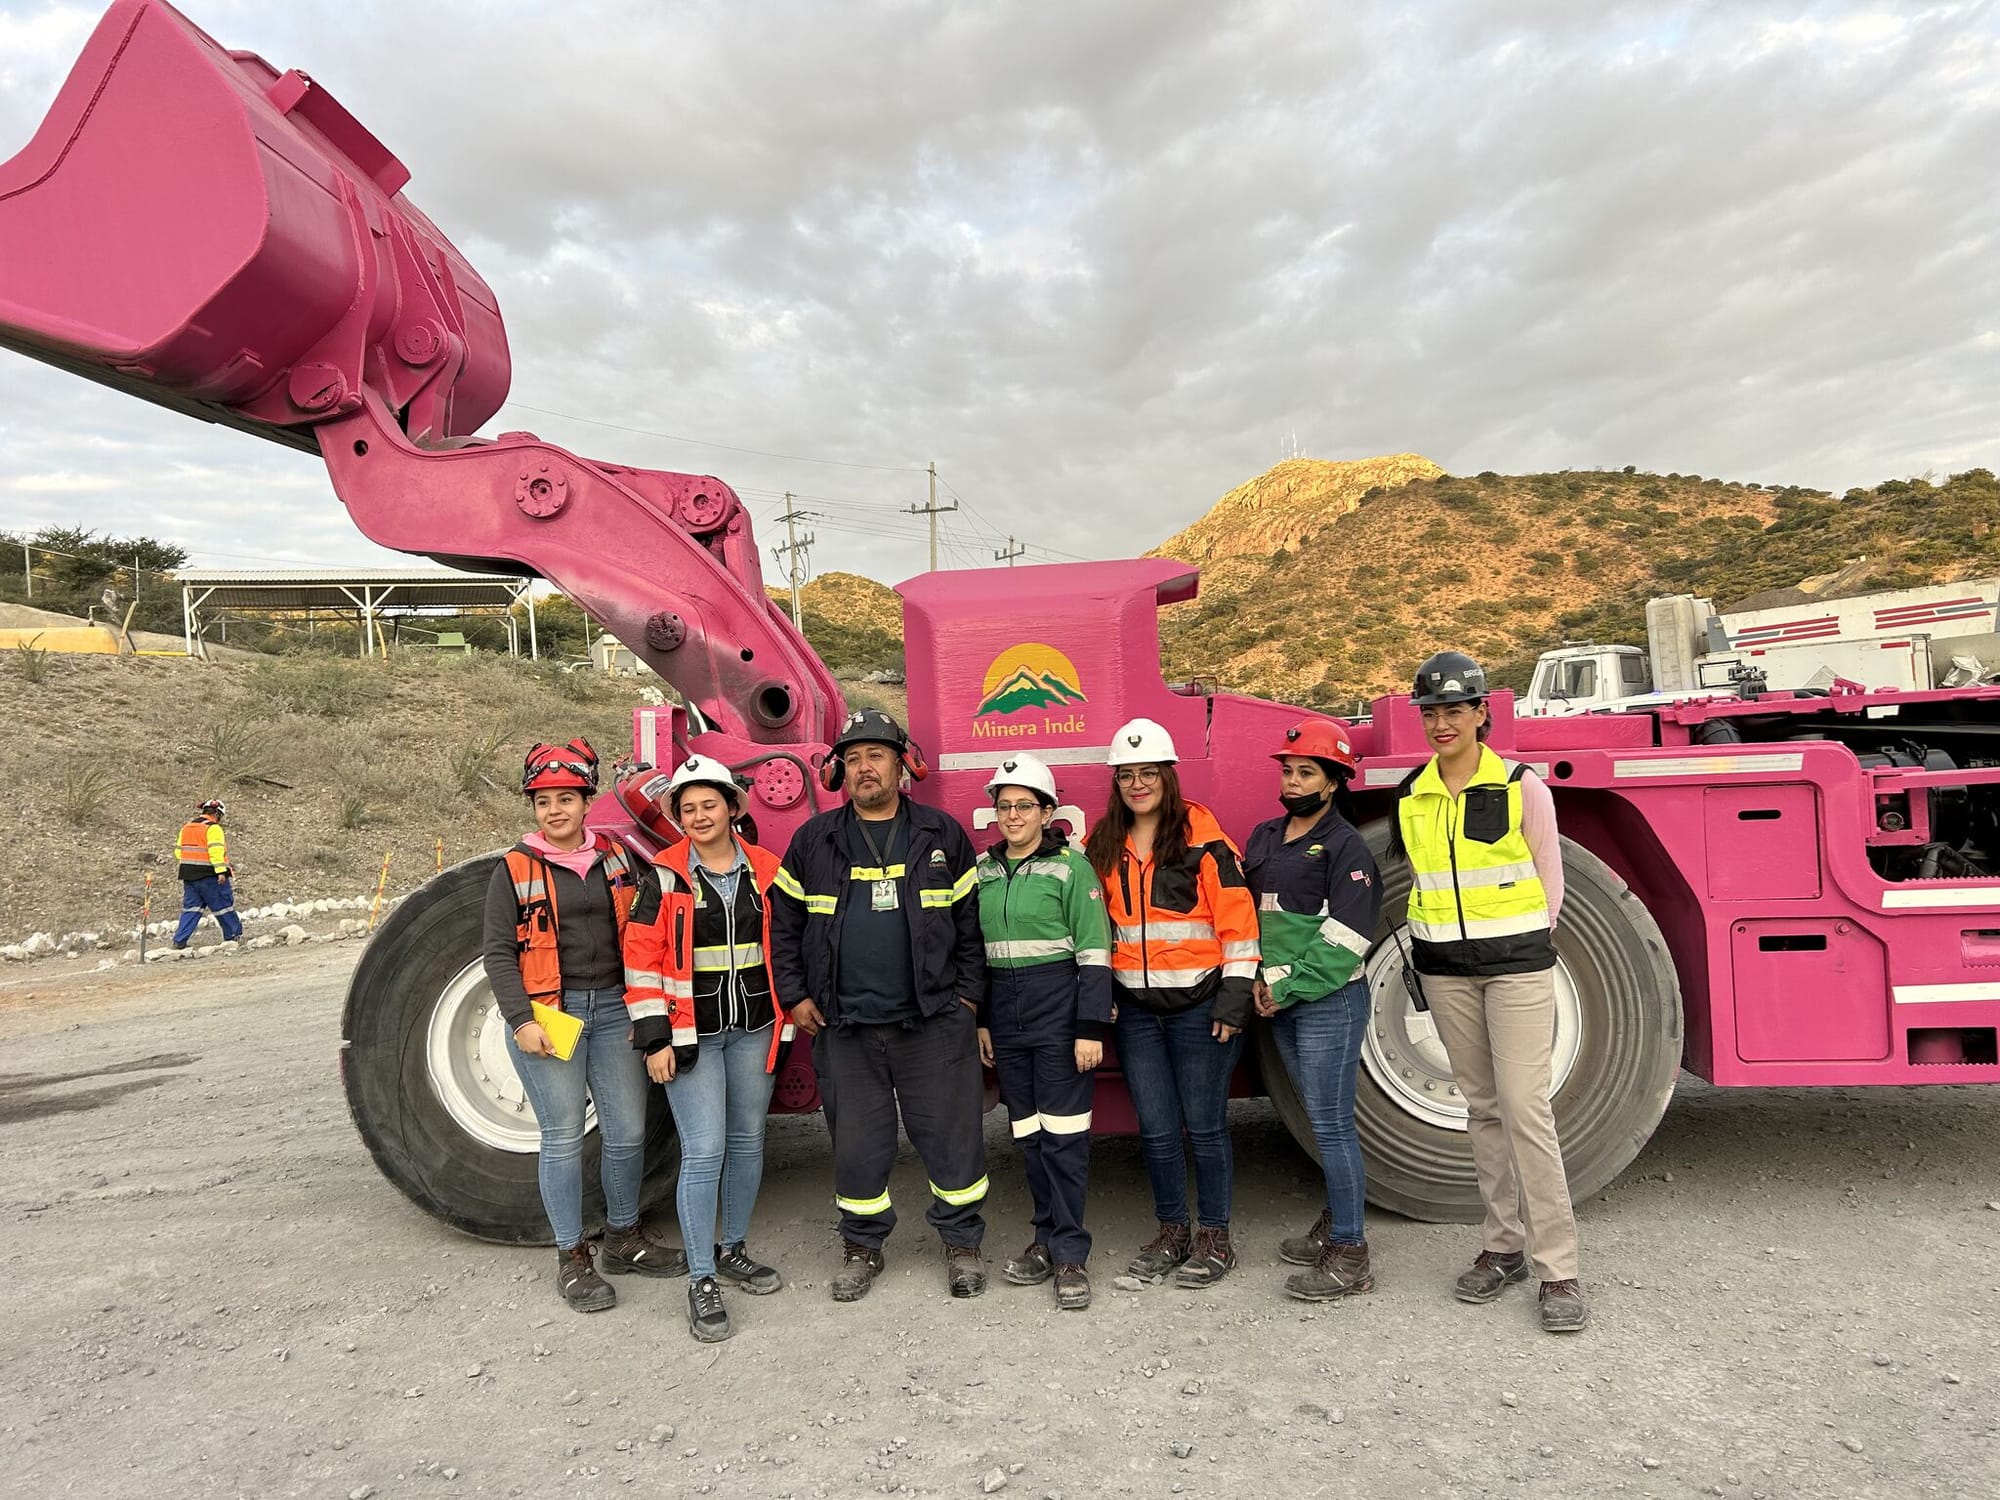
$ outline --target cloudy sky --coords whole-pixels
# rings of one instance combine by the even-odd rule
[[[1456,472],[1620,465],[1839,488],[2000,462],[2000,8],[1990,4],[1407,0],[1404,4],[755,0],[751,3],[347,1],[334,7],[186,0],[182,8],[223,43],[311,72],[395,150],[415,174],[409,192],[495,286],[511,332],[516,400],[488,430],[527,428],[588,456],[724,476],[750,503],[768,543],[783,490],[818,514],[812,564],[897,580],[924,567],[922,466],[932,460],[963,510],[946,518],[947,563],[982,566],[1009,533],[1037,560],[1136,554],[1287,453],[1338,459],[1415,449]],[[313,459],[180,419],[0,352],[0,528],[62,523],[176,539],[207,565],[391,561],[354,533]],[[96,18],[98,7],[0,0],[0,158],[23,146]]]

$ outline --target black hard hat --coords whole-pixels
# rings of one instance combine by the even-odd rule
[[[894,718],[881,710],[870,708],[851,711],[831,749],[831,755],[841,757],[847,749],[862,743],[880,743],[900,754],[908,748],[907,734]]]
[[[1424,706],[1476,701],[1489,695],[1484,669],[1468,655],[1454,651],[1436,653],[1422,664],[1415,675],[1412,697],[1413,705]]]

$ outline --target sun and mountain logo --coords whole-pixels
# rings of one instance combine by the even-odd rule
[[[1002,651],[987,668],[975,717],[1002,717],[1030,709],[1067,709],[1088,701],[1080,686],[1081,678],[1073,662],[1062,652],[1042,643],[1022,643]]]

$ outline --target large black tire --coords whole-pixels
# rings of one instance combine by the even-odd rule
[[[1600,1192],[1635,1158],[1665,1114],[1682,1061],[1683,1012],[1677,976],[1658,925],[1621,879],[1596,854],[1564,838],[1565,897],[1555,942],[1560,963],[1576,996],[1577,1037],[1575,1059],[1553,1102],[1572,1198]],[[1390,825],[1379,821],[1364,830],[1381,872],[1383,915],[1368,963],[1374,1007],[1368,1051],[1357,1084],[1356,1121],[1367,1169],[1369,1202],[1420,1221],[1475,1222],[1483,1216],[1467,1133],[1438,1123],[1384,1087],[1376,1069],[1411,1064],[1406,1026],[1416,1021],[1389,933],[1403,924],[1410,878],[1406,862],[1385,858]],[[1277,1112],[1300,1146],[1317,1158],[1308,1119],[1266,1026],[1257,1027],[1262,1073]],[[1461,1109],[1447,1072],[1431,1077],[1416,1065],[1409,1091]]]
[[[498,853],[478,857],[443,872],[400,902],[370,942],[350,984],[343,1020],[342,1077],[350,1111],[364,1142],[381,1171],[417,1206],[460,1231],[497,1243],[531,1245],[553,1242],[537,1183],[535,1149],[501,1149],[468,1132],[447,1108],[432,1070],[431,1027],[435,1011],[454,993],[459,1015],[476,1016],[489,1001],[466,987],[485,983],[480,966],[484,897]],[[672,1189],[679,1145],[663,1089],[650,1089],[643,1204],[650,1206]],[[584,1220],[587,1227],[602,1222],[598,1140],[593,1129],[583,1148]],[[462,1029],[468,1054],[481,1028],[469,1025]]]

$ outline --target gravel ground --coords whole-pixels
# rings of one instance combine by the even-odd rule
[[[732,1299],[738,1337],[712,1349],[687,1338],[680,1285],[627,1277],[616,1312],[580,1319],[555,1300],[550,1252],[504,1250],[459,1238],[419,1214],[375,1173],[347,1118],[337,1076],[338,1011],[354,948],[317,948],[213,959],[199,971],[23,972],[0,981],[0,1221],[6,1224],[0,1285],[0,1490],[10,1495],[171,1496],[973,1495],[1892,1496],[2000,1493],[2000,1374],[1993,1361],[2000,1276],[2000,1091],[1964,1089],[1737,1093],[1687,1083],[1649,1149],[1610,1193],[1580,1206],[1594,1327],[1566,1341],[1540,1334],[1524,1291],[1481,1309],[1454,1303],[1447,1284],[1476,1247],[1469,1230],[1371,1217],[1378,1292],[1319,1310],[1285,1301],[1274,1243],[1314,1214],[1313,1175],[1264,1105],[1237,1105],[1239,1271],[1210,1294],[1113,1290],[1111,1276],[1150,1226],[1135,1142],[1104,1140],[1096,1154],[1097,1304],[1085,1314],[1055,1314],[1046,1291],[996,1284],[983,1300],[952,1303],[922,1222],[911,1214],[890,1243],[890,1272],[862,1304],[831,1304],[830,1152],[816,1119],[775,1120],[753,1247],[789,1275],[778,1297]],[[996,1256],[1024,1239],[1025,1191],[997,1112],[990,1123]],[[892,1188],[903,1203],[922,1202],[922,1170],[906,1155]]]

